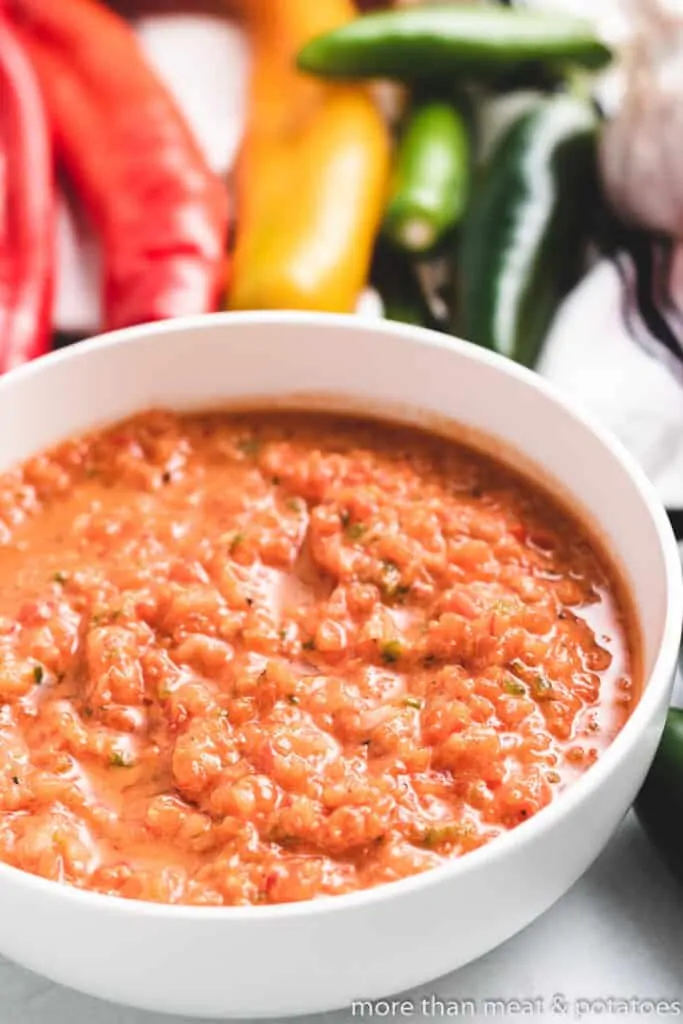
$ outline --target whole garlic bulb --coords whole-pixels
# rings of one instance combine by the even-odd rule
[[[600,154],[601,172],[607,196],[616,211],[625,221],[683,239],[683,5],[677,0],[674,8],[665,6],[662,0],[632,0],[634,31],[623,52],[624,93],[616,115],[606,123],[601,137]]]

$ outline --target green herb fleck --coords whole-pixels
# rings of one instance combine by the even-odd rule
[[[120,767],[127,768],[132,767],[132,763],[129,761],[124,753],[119,751],[114,751],[110,758],[110,765],[113,767]]]
[[[417,710],[421,710],[423,706],[423,702],[420,698],[412,696],[408,696],[404,698],[403,702],[405,706],[416,709]]]
[[[340,521],[343,528],[347,529],[350,523],[351,516],[348,510],[345,509],[340,512]]]
[[[397,662],[403,653],[403,649],[399,640],[395,639],[384,642],[381,646],[380,650],[382,659],[385,663],[390,664]]]
[[[354,523],[346,526],[346,535],[352,540],[359,540],[365,533],[367,528],[363,523]]]
[[[304,503],[301,498],[294,497],[287,500],[285,504],[288,509],[294,512],[299,513],[303,512],[304,508]]]
[[[508,675],[503,682],[503,689],[507,694],[515,696],[521,696],[525,695],[526,691],[524,684],[517,679],[512,675]]]
[[[456,842],[461,840],[467,831],[467,827],[459,824],[452,823],[443,825],[427,827],[421,839],[421,844],[428,848],[433,848],[448,842]]]
[[[406,594],[407,590],[402,584],[402,579],[400,570],[396,564],[390,560],[383,561],[382,578],[381,586],[385,596],[389,598],[394,598],[398,596],[402,593]]]
[[[302,649],[309,651],[315,650],[315,638],[310,638],[302,643]]]
[[[552,699],[553,691],[552,683],[546,677],[539,673],[530,683],[532,695],[536,700],[541,701]]]
[[[18,776],[12,776],[12,782],[16,785],[20,785],[20,780]]]
[[[426,829],[421,839],[422,845],[428,848],[432,848],[440,844],[441,840],[440,834],[444,830],[431,827]]]
[[[65,584],[69,578],[67,573],[63,571],[59,570],[54,573],[52,577],[53,581],[59,584]]]
[[[260,441],[254,437],[246,437],[241,439],[237,443],[237,447],[244,455],[253,457],[258,454],[260,447]]]
[[[237,532],[233,537],[230,544],[229,551],[231,554],[242,544],[245,539],[245,534],[242,532]]]
[[[122,615],[122,609],[113,609],[107,611],[94,613],[91,617],[91,627],[98,627],[102,625],[107,625],[115,623]]]
[[[519,659],[515,659],[508,664],[513,673],[527,684],[531,692],[532,697],[538,701],[542,701],[552,699],[553,691],[552,682],[539,670],[533,667],[527,665]]]
[[[519,659],[514,659],[509,662],[509,669],[522,678],[531,670],[529,666]]]
[[[43,681],[44,675],[44,670],[42,666],[38,664],[36,664],[33,669],[33,675],[36,685],[40,685]]]
[[[90,718],[92,717],[94,712],[92,708],[88,706],[87,706],[83,708],[82,712],[82,716],[86,718]]]
[[[433,653],[429,653],[422,658],[422,662],[423,666],[428,667],[435,665],[438,661],[438,657]]]
[[[278,635],[281,640],[285,640],[287,637],[287,630],[286,628],[282,628],[278,630]]]
[[[269,832],[267,836],[267,840],[285,846],[297,842],[296,837],[290,833],[287,832],[277,823]]]

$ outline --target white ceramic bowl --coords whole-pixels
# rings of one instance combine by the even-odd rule
[[[123,331],[61,352],[0,379],[0,469],[71,434],[151,406],[206,407],[252,397],[325,396],[325,407],[358,408],[420,422],[455,420],[523,454],[522,462],[556,485],[601,532],[633,595],[642,637],[645,689],[634,714],[600,761],[564,795],[525,824],[482,849],[425,874],[368,891],[301,904],[248,908],[167,907],[85,893],[0,865],[0,953],[55,980],[94,995],[148,1009],[210,1017],[296,1014],[337,1008],[358,1000],[380,999],[432,979],[479,956],[524,927],[562,895],[597,856],[633,800],[654,754],[669,699],[683,616],[681,574],[676,545],[663,509],[641,471],[611,437],[577,413],[538,377],[488,352],[426,331],[351,318],[288,314],[229,314]]]

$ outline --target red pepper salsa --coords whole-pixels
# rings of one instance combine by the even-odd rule
[[[186,416],[154,410],[97,433],[70,441],[0,476],[0,859],[26,871],[98,892],[171,903],[226,905],[288,902],[364,889],[423,871],[479,847],[534,815],[591,765],[623,725],[636,698],[624,607],[608,563],[579,524],[542,491],[490,459],[449,441],[403,427],[302,413],[209,414]]]

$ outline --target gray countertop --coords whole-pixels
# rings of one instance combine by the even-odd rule
[[[495,1012],[485,1001],[536,999],[534,1020],[555,1020],[563,1003],[552,1000],[558,994],[570,1005],[564,1019],[589,1021],[608,1020],[673,1020],[683,1018],[683,888],[665,871],[631,813],[596,863],[564,898],[526,930],[480,960],[405,996],[416,1009],[409,1019],[455,1018],[454,1009],[460,1010],[460,1020],[528,1019],[513,1002],[507,1002],[506,1013]],[[166,1024],[168,1017],[124,1009],[70,992],[0,959],[0,1024]],[[300,1019],[308,1024],[337,1024],[354,1019],[350,1011]],[[573,1000],[614,1000],[599,1012],[600,1004],[572,1003]],[[639,1000],[626,1015],[617,1000]],[[648,1012],[647,999],[661,1004]],[[175,1018],[182,1024],[190,1024],[190,1018]]]

